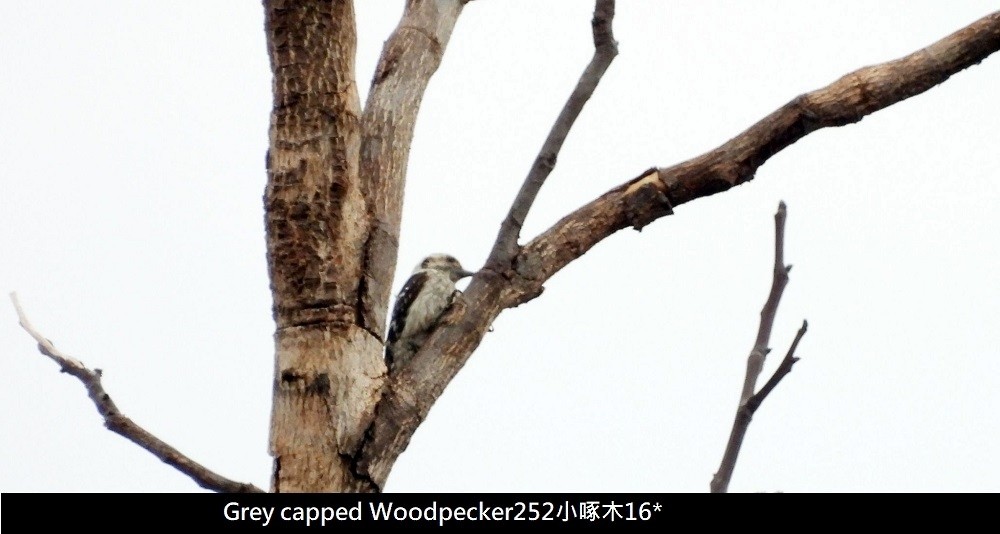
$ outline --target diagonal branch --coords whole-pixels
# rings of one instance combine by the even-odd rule
[[[215,473],[186,456],[179,451],[150,433],[127,417],[122,415],[108,393],[104,389],[101,382],[101,369],[91,370],[78,360],[62,353],[31,325],[19,303],[16,294],[12,292],[10,296],[18,316],[20,324],[37,342],[39,351],[60,365],[61,371],[70,374],[82,382],[95,406],[103,418],[108,429],[122,436],[143,448],[167,464],[172,466],[191,478],[202,487],[213,491],[231,493],[258,493],[264,491],[251,484],[233,481]]]
[[[730,437],[718,471],[714,476],[710,485],[711,493],[723,493],[727,492],[743,441],[753,416],[762,403],[784,377],[791,372],[793,364],[799,360],[794,354],[801,339],[807,331],[808,323],[804,320],[785,356],[773,375],[759,392],[740,404],[735,417]]]
[[[388,475],[389,470],[441,393],[466,362],[498,315],[505,309],[514,307],[539,295],[546,280],[608,236],[626,227],[640,228],[672,212],[672,207],[726,190],[752,179],[757,169],[771,157],[808,134],[821,128],[846,125],[946,81],[951,75],[976,64],[1000,49],[1000,11],[985,17],[927,47],[898,60],[859,69],[828,86],[796,98],[717,149],[669,168],[653,168],[571,213],[523,247],[507,270],[482,269],[473,279],[464,293],[464,305],[446,318],[445,324],[436,330],[402,374],[396,376],[380,404],[357,456],[357,465],[381,485]]]
[[[487,262],[487,267],[497,271],[506,267],[517,254],[517,241],[525,219],[539,191],[556,164],[558,155],[573,125],[587,102],[592,96],[604,74],[618,53],[617,45],[612,32],[612,24],[615,13],[615,0],[597,0],[592,21],[593,37],[595,48],[594,54],[551,129],[545,141],[501,226],[500,231]]]
[[[553,169],[559,152],[576,120],[618,52],[612,29],[615,7],[615,0],[596,0],[594,14],[591,22],[595,49],[594,54],[555,122],[504,221],[481,276],[492,279],[496,273],[507,269],[519,252],[517,242],[522,224],[541,187]],[[405,449],[410,437],[453,374],[440,383],[440,389],[433,390],[429,399],[414,390],[423,379],[411,375],[425,373],[435,374],[435,352],[424,350],[411,361],[407,371],[396,375],[379,404],[377,414],[357,454],[356,471],[367,473],[377,487],[381,487],[396,457]],[[459,306],[482,316],[476,323],[490,322],[501,311],[495,307],[497,295],[481,300],[473,290],[470,306]],[[395,257],[395,240],[390,240],[370,249],[378,251],[391,247],[393,261]],[[464,338],[471,343],[468,353],[478,345],[481,333]],[[372,238],[391,237],[387,231],[375,231]],[[389,227],[398,237],[398,216],[395,227]],[[372,191],[375,199],[380,194],[377,187]],[[362,161],[368,156],[363,148]],[[376,230],[380,223],[376,216]],[[451,368],[457,373],[459,367]],[[389,47],[388,42],[383,60]]]
[[[711,489],[713,493],[725,492],[731,479],[742,443],[753,414],[763,400],[791,368],[794,351],[806,328],[805,322],[786,357],[775,374],[760,392],[755,395],[754,391],[767,355],[771,351],[768,346],[780,299],[788,282],[788,274],[792,266],[784,265],[784,234],[787,211],[785,203],[781,201],[775,215],[775,251],[772,284],[768,297],[760,313],[760,322],[757,336],[747,360],[747,367],[744,384],[732,430],[721,464],[711,483]]]
[[[798,345],[808,328],[808,323],[805,319],[802,325],[798,331],[786,355],[773,375],[757,393],[747,400],[746,405],[752,415],[782,379],[786,375],[791,372],[793,364],[800,359],[794,356]]]
[[[724,191],[753,179],[757,169],[773,156],[807,135],[822,128],[842,126],[860,121],[863,117],[919,94],[946,81],[951,75],[977,64],[1000,49],[1000,12],[994,12],[921,50],[896,60],[859,69],[820,89],[799,96],[714,150],[672,167],[650,169],[569,214],[525,246],[517,259],[518,271],[526,283],[510,293],[508,307],[522,303],[540,293],[542,283],[605,238],[627,226],[638,229],[672,212],[673,207]]]

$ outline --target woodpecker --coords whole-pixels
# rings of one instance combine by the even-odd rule
[[[386,364],[390,371],[404,363],[418,351],[436,325],[440,317],[450,305],[458,292],[455,285],[458,280],[475,274],[464,269],[455,257],[444,254],[432,254],[421,261],[396,297],[386,343]]]

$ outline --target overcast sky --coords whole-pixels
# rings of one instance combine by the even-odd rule
[[[386,491],[706,491],[724,448],[772,269],[773,214],[780,199],[788,203],[786,261],[794,265],[772,339],[771,372],[804,318],[811,326],[799,349],[801,360],[762,407],[750,428],[731,491],[1000,491],[1000,276],[1000,58],[992,57],[932,90],[846,127],[816,132],[771,159],[746,186],[688,204],[643,230],[617,233],[551,279],[542,298],[505,313],[432,410],[389,476]],[[60,373],[20,328],[5,293],[14,289],[36,327],[60,348],[105,373],[104,385],[127,415],[196,460],[231,478],[268,487],[271,462],[267,449],[274,347],[262,212],[270,89],[261,4],[253,0],[151,2],[4,2],[0,8],[0,251],[0,363],[0,491],[203,491],[187,478],[105,428],[79,381]],[[583,203],[652,166],[669,166],[714,148],[800,93],[824,86],[856,68],[912,53],[996,9],[996,1],[682,2],[623,0],[613,26],[621,52],[577,123],[523,231],[530,238]],[[589,1],[478,0],[467,6],[421,108],[409,167],[396,289],[423,255],[446,250],[478,269],[541,142],[592,52]],[[358,5],[358,78],[363,100],[381,45],[397,22],[403,1],[362,1]]]

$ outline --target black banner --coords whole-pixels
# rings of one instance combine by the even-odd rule
[[[544,526],[550,528],[627,528],[631,526],[665,526],[669,517],[676,521],[678,513],[677,501],[689,497],[667,494],[390,494],[377,495],[309,494],[3,494],[2,527],[13,532],[19,526],[67,528],[94,527],[156,528],[205,527],[212,529],[371,529],[378,526],[413,528],[482,528],[492,526]]]

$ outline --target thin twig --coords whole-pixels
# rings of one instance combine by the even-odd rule
[[[592,21],[593,37],[595,49],[594,54],[555,122],[504,220],[487,262],[487,267],[502,271],[518,253],[517,242],[525,219],[539,191],[556,164],[558,155],[574,123],[593,94],[601,79],[618,52],[617,45],[612,32],[612,24],[615,13],[615,0],[597,0]]]
[[[792,367],[799,359],[794,354],[800,341],[806,332],[808,327],[808,322],[803,319],[803,324],[797,332],[795,337],[788,351],[776,371],[764,386],[746,402],[746,406],[751,416],[757,409],[782,379],[786,375],[791,372]]]
[[[775,256],[772,285],[768,298],[761,311],[761,319],[757,337],[748,359],[745,381],[729,439],[719,468],[711,481],[710,488],[712,493],[726,493],[730,482],[746,432],[754,414],[764,400],[790,370],[798,358],[794,358],[794,353],[807,328],[807,322],[804,321],[785,357],[773,375],[758,392],[753,393],[762,370],[766,356],[770,351],[768,345],[779,302],[788,280],[788,273],[792,267],[784,265],[784,230],[787,210],[784,202],[780,202],[775,217]]]
[[[202,487],[219,492],[240,493],[264,492],[252,484],[237,482],[223,477],[194,461],[121,414],[109,395],[104,389],[101,382],[102,373],[100,369],[91,370],[78,360],[62,353],[48,339],[43,336],[31,325],[19,303],[16,293],[12,292],[10,296],[22,327],[37,341],[39,351],[50,358],[61,367],[61,371],[76,377],[82,382],[95,406],[103,418],[108,429],[124,437],[148,451],[165,463],[174,467],[191,478]]]
[[[770,350],[768,345],[780,300],[788,281],[788,276],[791,266],[785,266],[783,258],[785,221],[787,212],[785,203],[781,201],[774,217],[775,221],[775,257],[772,284],[768,298],[760,312],[760,320],[758,332],[754,345],[748,358],[746,376],[740,399],[741,404],[746,402],[753,394],[766,357]]]

